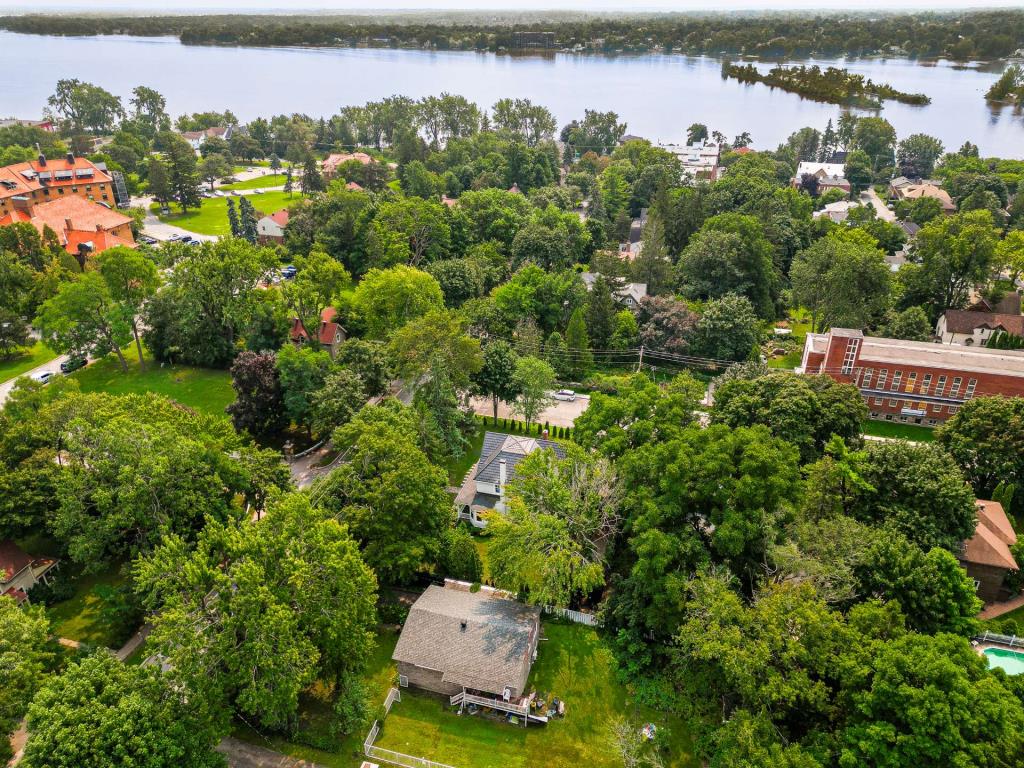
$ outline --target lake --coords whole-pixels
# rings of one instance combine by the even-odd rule
[[[448,91],[488,106],[501,97],[528,98],[553,110],[561,125],[583,114],[584,109],[615,110],[628,124],[628,132],[666,143],[683,141],[687,125],[700,121],[730,137],[749,130],[757,148],[772,148],[798,128],[809,125],[821,129],[840,114],[840,107],[814,102],[759,84],[746,85],[721,79],[719,59],[676,55],[604,56],[592,55],[512,56],[487,53],[378,49],[243,48],[181,45],[175,38],[103,37],[52,37],[0,32],[0,70],[9,73],[0,89],[0,116],[38,117],[58,79],[73,77],[98,84],[126,99],[135,85],[151,86],[166,95],[169,113],[230,109],[243,120],[280,113],[333,114],[341,107],[398,94],[416,97]],[[919,131],[939,137],[950,151],[969,140],[979,145],[983,155],[1024,158],[1024,116],[1009,108],[991,108],[982,97],[999,72],[956,67],[947,62],[922,63],[895,58],[809,62],[843,67],[904,91],[926,93],[933,103],[920,108],[889,101],[881,112],[903,137]]]

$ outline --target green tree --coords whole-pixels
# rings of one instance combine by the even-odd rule
[[[609,281],[603,275],[598,275],[595,279],[588,297],[586,312],[586,322],[590,338],[597,349],[607,350],[611,342],[615,322],[616,306]]]
[[[423,263],[443,258],[449,250],[451,234],[444,207],[437,201],[411,197],[382,203],[379,208],[367,235],[367,245],[371,261],[375,266],[389,267],[399,263],[418,268]]]
[[[27,606],[20,609],[12,597],[0,596],[0,680],[3,684],[0,688],[0,731],[5,737],[16,729],[18,723],[25,714],[36,692],[45,680],[45,674],[53,662],[53,651],[49,643],[49,623],[42,607]],[[0,755],[6,754],[0,746]]]
[[[342,368],[327,375],[321,388],[312,394],[311,400],[312,414],[312,428],[315,433],[322,436],[329,436],[336,429],[349,422],[366,402],[365,387],[361,378],[353,371]]]
[[[226,202],[228,218],[231,236],[237,238],[242,237],[242,231],[241,224],[235,204],[233,199],[229,197]]]
[[[224,156],[220,154],[211,154],[204,157],[197,170],[199,177],[208,183],[212,192],[216,181],[230,176],[232,172],[232,166]]]
[[[28,712],[29,735],[22,764],[28,768],[76,768],[109,765],[112,755],[127,765],[152,767],[178,765],[212,768],[224,765],[224,758],[212,749],[227,728],[227,722],[214,717],[202,699],[174,686],[157,668],[124,664],[108,653],[97,653],[69,666],[63,673],[50,679],[32,702]]]
[[[103,276],[96,272],[87,272],[74,280],[61,284],[55,296],[43,303],[39,310],[35,323],[39,327],[43,340],[53,349],[64,354],[89,355],[98,359],[114,351],[124,372],[128,372],[128,365],[120,349],[132,339],[132,313],[113,298]]]
[[[593,357],[590,347],[590,343],[585,316],[583,308],[577,308],[573,313],[569,321],[566,332],[566,344],[570,358],[569,370],[574,379],[581,380],[587,375],[593,365]]]
[[[365,559],[383,581],[394,584],[408,583],[422,566],[434,562],[440,553],[441,537],[452,517],[451,501],[445,490],[447,477],[445,472],[433,464],[416,443],[410,414],[403,412],[395,423],[373,420],[386,414],[382,409],[367,407],[351,422],[335,433],[334,444],[348,453],[349,459],[313,487],[314,498],[322,498],[324,506],[346,523],[360,544]]]
[[[528,428],[547,407],[554,403],[551,393],[556,384],[555,371],[549,364],[535,357],[525,356],[517,359],[513,384],[518,393],[512,406],[512,411],[524,419]]]
[[[353,676],[361,671],[373,646],[377,582],[345,525],[323,513],[305,494],[291,493],[272,498],[267,515],[256,525],[245,519],[223,524],[211,520],[204,529],[194,550],[178,537],[169,537],[150,557],[135,563],[135,585],[147,608],[156,611],[150,645],[169,660],[168,676],[221,716],[253,717],[265,727],[280,729],[296,720],[300,692],[316,679],[335,686],[335,697],[341,697]]]
[[[748,299],[734,294],[728,294],[720,299],[712,300],[706,304],[694,330],[690,343],[693,354],[719,360],[741,361],[750,358],[760,339],[760,323]]]
[[[189,143],[175,134],[167,133],[161,135],[161,143],[165,148],[165,159],[168,171],[168,185],[171,195],[181,208],[182,214],[191,208],[201,207],[200,182],[195,153]]]
[[[513,402],[518,393],[515,383],[517,356],[513,348],[508,342],[499,339],[488,342],[482,349],[482,367],[472,377],[474,391],[482,396],[491,398],[493,407],[492,423],[497,424],[498,406],[499,401]]]
[[[54,94],[48,98],[47,104],[56,116],[67,123],[76,131],[88,130],[94,133],[112,133],[119,120],[123,119],[125,115],[121,99],[100,87],[77,79],[62,79],[57,82]]]
[[[324,190],[325,186],[317,158],[311,153],[307,153],[303,162],[303,171],[300,180],[300,187],[303,195],[308,196]]]
[[[351,284],[351,276],[342,264],[322,250],[314,249],[308,256],[296,258],[297,273],[295,278],[283,286],[283,294],[285,303],[299,321],[305,334],[306,342],[315,348],[319,348],[319,328],[324,311],[329,308],[341,292]]]
[[[943,143],[938,139],[925,134],[913,134],[899,142],[896,155],[898,168],[901,174],[910,178],[930,178],[934,169],[936,161],[940,158],[943,152]]]
[[[687,144],[694,144],[706,141],[709,135],[707,126],[700,123],[693,123],[687,130]]]
[[[880,250],[868,245],[828,236],[815,241],[812,245],[796,254],[790,272],[794,301],[811,312],[812,330],[816,331],[834,327],[862,329],[874,325],[882,316],[889,304],[891,273]]]
[[[914,306],[898,312],[891,310],[887,313],[885,322],[878,330],[879,335],[890,338],[918,341],[929,341],[933,335],[933,327],[924,309],[918,306]]]
[[[543,359],[550,364],[559,379],[570,379],[572,375],[572,370],[574,357],[570,353],[564,337],[560,332],[554,331],[546,339],[543,346]]]
[[[147,190],[157,203],[166,203],[172,199],[174,193],[170,181],[170,171],[167,164],[157,156],[151,156],[147,163]]]
[[[257,220],[257,214],[254,207],[247,197],[243,196],[240,200],[239,205],[239,236],[251,244],[256,245],[258,235]]]
[[[442,366],[456,389],[465,389],[469,386],[472,375],[481,370],[482,360],[479,340],[470,337],[467,332],[467,323],[461,316],[451,310],[435,309],[420,317],[412,319],[394,333],[390,345],[391,356],[396,366],[396,372],[414,387],[437,363]]]
[[[871,183],[873,178],[872,161],[868,154],[862,150],[858,149],[848,153],[844,170],[844,175],[850,183],[852,192],[857,193],[866,189]]]
[[[892,125],[882,117],[862,117],[857,120],[853,135],[853,144],[855,148],[862,151],[871,159],[872,169],[876,171],[893,165],[893,155],[896,143],[896,132]]]
[[[337,363],[359,375],[363,382],[366,397],[370,398],[383,394],[392,382],[392,364],[387,354],[386,346],[377,342],[371,342],[359,339],[349,339],[342,344],[337,353],[336,358]]]
[[[246,349],[236,357],[231,368],[232,386],[235,391],[235,400],[225,408],[237,432],[246,431],[254,435],[265,435],[277,433],[288,425],[275,355],[271,352],[257,353]]]
[[[139,316],[144,303],[155,294],[160,284],[160,275],[154,263],[136,250],[124,247],[117,247],[103,251],[97,258],[100,273],[106,284],[112,300],[119,305],[122,316],[129,318],[132,334],[135,341],[140,370],[145,370],[145,363],[142,349]]]
[[[305,427],[311,436],[315,417],[314,398],[317,392],[321,390],[334,365],[327,351],[316,350],[306,347],[299,348],[286,344],[278,353],[276,359],[276,367],[280,383],[285,412],[290,420],[299,426]]]
[[[448,577],[473,583],[477,583],[481,581],[483,574],[483,564],[473,538],[464,526],[459,525],[448,529],[444,535],[442,561],[443,568]]]
[[[489,538],[488,561],[491,576],[497,586],[519,592],[526,591],[530,602],[566,606],[575,595],[589,593],[603,584],[606,544],[618,529],[618,491],[614,469],[607,459],[571,449],[563,460],[547,449],[532,452],[516,466],[516,476],[508,490],[510,499],[505,513],[494,512],[487,517]]]
[[[432,309],[443,308],[443,295],[437,282],[431,275],[414,268],[400,265],[385,269],[371,269],[358,284],[353,296],[353,306],[362,317],[370,338],[382,339],[410,320],[423,315]]]

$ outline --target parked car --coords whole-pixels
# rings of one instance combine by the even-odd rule
[[[554,398],[561,401],[575,401],[576,397],[576,394],[574,390],[566,389],[562,389],[555,393]]]
[[[285,279],[293,279],[297,274],[297,268],[293,265],[287,265],[281,269],[281,276]]]
[[[138,237],[138,241],[144,244],[149,245],[153,245],[158,242],[156,239],[146,235],[141,235]]]
[[[56,374],[50,370],[29,375],[31,379],[42,384],[47,384],[53,379]]]
[[[83,357],[71,357],[60,364],[60,369],[62,373],[67,374],[72,372],[87,365],[87,360]]]
[[[175,242],[183,240],[187,237],[179,234],[171,234],[167,239],[168,242]]]

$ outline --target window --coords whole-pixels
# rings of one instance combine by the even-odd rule
[[[874,405],[879,406],[883,404],[884,400],[884,398],[880,397],[875,397],[874,400]]]
[[[847,345],[842,366],[841,373],[848,376],[852,371],[859,349],[860,343],[860,339],[852,339]]]
[[[948,413],[952,415],[953,414],[954,414],[958,411],[959,407],[959,406],[954,405],[950,405],[947,409]]]
[[[888,373],[887,369],[881,369],[879,372],[878,378],[876,386],[877,389],[884,389]]]
[[[892,421],[893,419],[893,414],[889,413],[888,412],[885,416],[885,420],[888,421]]]
[[[908,418],[906,415],[902,415],[901,417],[900,415],[899,421],[904,423],[907,422]]]
[[[968,385],[964,395],[965,399],[971,399],[974,395],[976,389],[977,383],[977,379],[972,378],[968,381]]]
[[[407,675],[399,675],[399,683],[400,687],[407,688],[409,683]]]
[[[950,392],[950,397],[957,397],[962,383],[962,377],[955,377],[952,382],[952,386]]]
[[[63,195],[65,193],[65,189],[63,188],[58,188],[58,193],[59,195]]]
[[[898,391],[901,382],[902,376],[902,371],[898,370],[894,371],[893,378],[891,386],[891,391]]]
[[[932,411],[936,413],[940,412],[942,407],[940,403],[935,403],[933,404],[932,405]]]
[[[912,371],[908,376],[907,383],[905,388],[905,392],[913,392],[916,383],[917,373]]]
[[[898,403],[899,402],[895,399],[890,399],[888,402],[889,407],[897,407]]]
[[[862,379],[861,386],[865,388],[869,388],[873,377],[873,369],[868,368],[864,370]]]
[[[930,426],[934,426],[937,424],[937,420],[933,418],[929,418],[926,423]]]
[[[932,374],[925,374],[922,381],[920,393],[923,395],[927,395],[929,390],[932,377]]]
[[[107,200],[108,199],[108,195],[107,194],[103,194],[102,197],[103,200]]]
[[[940,375],[937,381],[935,392],[935,396],[942,396],[945,388],[947,377],[944,375]]]

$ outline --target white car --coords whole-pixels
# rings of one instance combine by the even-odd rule
[[[576,394],[575,391],[567,389],[563,389],[558,391],[553,395],[556,400],[573,402],[576,398]]]
[[[44,371],[37,373],[31,374],[30,378],[33,380],[42,384],[47,384],[57,375],[51,371]]]

